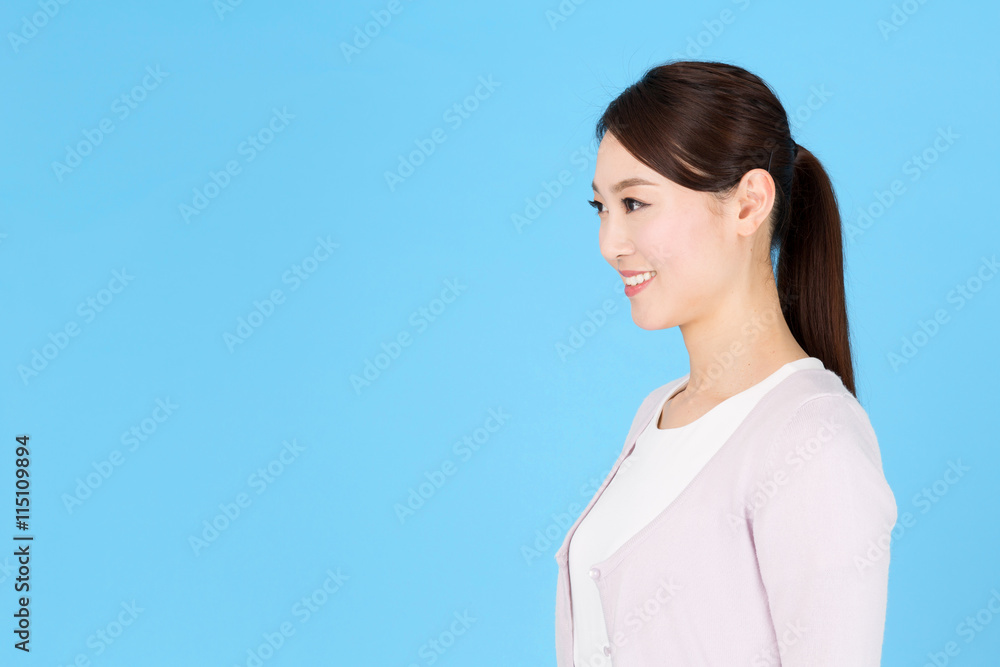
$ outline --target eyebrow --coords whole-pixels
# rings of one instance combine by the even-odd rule
[[[611,188],[612,193],[616,194],[629,187],[639,185],[656,185],[656,184],[644,179],[637,177],[633,177],[625,179],[614,185]],[[596,182],[592,182],[592,189],[597,192],[600,192],[596,186]]]

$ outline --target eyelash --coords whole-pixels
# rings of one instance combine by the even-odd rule
[[[648,205],[645,203],[630,197],[627,197],[620,200],[625,206],[626,210],[626,214],[635,212]],[[604,204],[593,200],[587,202],[597,211],[598,215],[602,212],[598,208]],[[633,202],[640,205],[634,209],[629,209],[627,202]]]

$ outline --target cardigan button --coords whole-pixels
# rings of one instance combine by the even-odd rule
[[[610,646],[606,645],[602,648],[605,656],[610,656],[611,654],[611,650]]]
[[[599,578],[600,576],[600,571],[596,568],[592,568],[589,572],[589,576],[593,579],[595,580]]]

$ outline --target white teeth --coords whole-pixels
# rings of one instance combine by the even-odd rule
[[[656,275],[656,271],[652,271],[625,278],[625,283],[630,286],[638,285],[648,280],[652,277]]]

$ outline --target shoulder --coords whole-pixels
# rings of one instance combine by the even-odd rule
[[[773,462],[776,457],[787,456],[789,452],[817,439],[823,442],[837,442],[840,449],[850,448],[881,472],[881,457],[876,435],[866,412],[857,399],[844,385],[840,377],[828,369],[809,369],[795,372],[770,392],[774,394],[767,417],[771,423],[771,437],[767,437],[766,460]]]
[[[839,378],[831,373],[832,378],[796,378],[801,387],[812,386],[817,390],[792,400],[780,428],[773,431],[763,430],[750,442],[753,473],[747,480],[743,498],[757,543],[758,555],[779,563],[787,558],[777,552],[787,548],[789,536],[794,536],[805,549],[823,549],[814,559],[834,569],[834,562],[857,565],[855,556],[865,553],[870,540],[876,540],[896,524],[897,508],[893,492],[884,475],[878,442],[867,415],[855,397],[845,388],[838,390]]]
[[[880,528],[894,525],[896,518],[895,498],[884,475],[878,441],[866,412],[855,397],[832,371],[818,369],[798,371],[777,387],[772,404],[773,415],[766,415],[760,423],[764,425],[749,442],[754,472],[749,480],[752,489],[769,488],[769,483],[783,490],[770,500],[752,512],[795,521],[795,517],[820,516],[828,526],[851,521]],[[850,528],[846,524],[839,527],[846,531]]]

